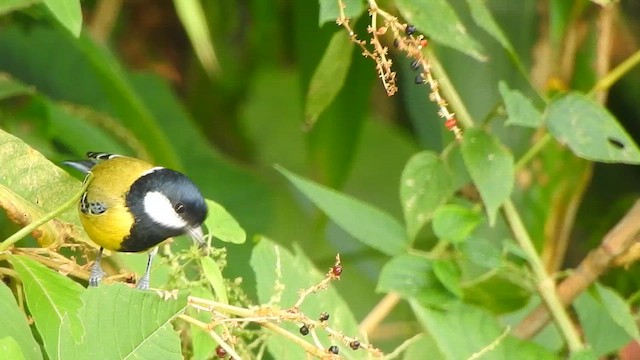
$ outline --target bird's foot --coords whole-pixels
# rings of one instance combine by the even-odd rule
[[[93,265],[91,269],[89,280],[89,286],[92,287],[97,287],[100,281],[104,278],[105,274],[105,273],[101,268],[99,265]]]

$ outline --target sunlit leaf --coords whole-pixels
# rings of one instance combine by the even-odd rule
[[[468,32],[456,13],[446,0],[398,0],[396,4],[404,18],[411,24],[415,25],[419,31],[423,32],[433,40],[443,45],[448,46],[468,55],[480,61],[485,61],[486,59],[482,45],[473,39],[472,35]]]
[[[531,100],[527,98],[518,91],[509,89],[505,82],[499,82],[499,90],[503,98],[506,108],[508,116],[506,123],[508,125],[516,125],[534,128],[539,127],[542,123],[542,115],[531,102]]]
[[[10,289],[4,283],[0,283],[0,312],[2,315],[0,318],[0,354],[7,356],[10,347],[16,346],[20,350],[20,354],[24,356],[28,359],[42,359],[42,355],[39,344],[35,341],[25,315],[23,311],[17,306],[16,301]],[[5,357],[8,359],[14,359],[13,357]]]
[[[47,7],[53,14],[56,19],[68,30],[76,37],[79,37],[82,27],[82,11],[81,9],[80,0],[66,0],[62,1],[58,0],[42,0]]]
[[[342,32],[336,32],[332,37],[326,49],[324,54],[313,75],[307,95],[305,107],[305,122],[309,127],[316,121],[319,116],[331,103],[335,98],[343,86],[346,79],[351,62],[353,51],[353,45],[346,34]]]
[[[64,318],[69,324],[69,329],[71,333],[67,335],[78,341],[82,337],[83,325],[78,313],[82,305],[81,295],[84,290],[79,284],[64,276],[25,256],[15,255],[8,258],[18,274],[23,284],[26,301],[31,314],[35,321],[35,325],[43,341],[45,350],[51,359],[67,359],[60,355],[60,343],[61,337],[60,328]]]
[[[202,271],[205,277],[211,286],[214,292],[217,301],[223,303],[228,304],[228,297],[223,276],[218,266],[214,260],[209,257],[204,257],[200,259]]]
[[[463,206],[451,204],[442,206],[436,210],[433,221],[433,230],[435,235],[442,240],[457,243],[465,241],[482,220],[481,215],[477,212]]]
[[[514,180],[514,165],[513,156],[506,147],[499,142],[497,138],[493,137],[481,130],[477,129],[469,129],[466,133],[462,145],[462,153],[465,163],[473,181],[477,188],[484,203],[488,216],[490,224],[494,225],[498,210],[504,201],[508,199],[513,188]]]
[[[306,196],[340,227],[356,239],[386,254],[392,255],[402,253],[407,247],[407,238],[401,224],[391,216],[380,210],[358,200],[298,176],[280,167],[276,167],[292,184]]]
[[[246,240],[246,234],[244,230],[235,219],[232,215],[227,212],[226,209],[219,204],[211,200],[207,199],[206,200],[209,212],[204,224],[212,235],[221,241],[236,244],[243,244]]]
[[[24,354],[20,346],[16,340],[11,336],[8,335],[4,337],[0,337],[0,354],[6,359],[17,360],[21,360],[25,359]]]
[[[545,119],[549,130],[559,142],[565,144],[578,156],[593,161],[636,164],[640,163],[640,151],[634,141],[620,124],[607,110],[584,95],[577,93],[569,93],[569,94],[556,99],[550,103],[547,109]]]
[[[298,300],[300,290],[308,288],[319,283],[324,277],[323,273],[317,270],[306,256],[297,249],[293,253],[265,238],[260,238],[252,253],[250,264],[256,275],[258,300],[262,304],[271,303],[283,309],[291,308]],[[331,327],[348,336],[358,336],[358,330],[357,323],[346,303],[334,288],[329,288],[310,294],[301,305],[300,310],[308,316],[316,319],[321,312],[330,312]],[[305,351],[299,346],[292,347],[289,340],[281,336],[270,336],[267,340],[269,352],[277,359],[294,359],[305,358]],[[303,337],[299,332],[299,324],[284,323],[278,324],[305,341],[312,342],[309,336]],[[362,351],[345,351],[340,354],[349,359],[367,359],[367,354]],[[320,341],[328,347],[332,342],[324,331],[317,331]],[[343,275],[348,277],[348,272],[355,269],[345,265]]]
[[[219,65],[209,31],[203,7],[200,1],[190,0],[174,0],[174,4],[176,11],[194,49],[199,61],[210,75],[214,75],[219,72]]]
[[[453,177],[445,163],[434,152],[422,152],[413,156],[406,165],[402,173],[400,187],[400,196],[407,226],[407,232],[410,239],[413,239],[424,224],[432,218],[434,211],[450,197],[453,193]]]

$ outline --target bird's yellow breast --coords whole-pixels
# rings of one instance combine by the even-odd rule
[[[132,184],[145,172],[153,168],[151,164],[134,158],[126,157],[116,157],[96,164],[91,170],[93,177],[88,187],[86,199],[89,203],[99,202],[105,205],[107,211],[97,215],[79,212],[81,221],[86,232],[95,243],[108,250],[116,251],[120,249],[122,241],[128,236],[134,221],[133,216],[126,206],[126,196]]]

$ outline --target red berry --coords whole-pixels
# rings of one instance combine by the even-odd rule
[[[220,345],[218,345],[216,349],[216,354],[219,358],[223,358],[226,357],[227,353],[227,351]]]
[[[342,272],[343,269],[341,265],[334,265],[332,268],[332,274],[335,276],[340,276]]]
[[[423,48],[427,46],[428,45],[428,41],[425,39],[424,39],[420,41],[420,46]]]
[[[445,127],[450,130],[454,128],[456,126],[457,122],[455,118],[454,117],[447,119],[445,122]]]

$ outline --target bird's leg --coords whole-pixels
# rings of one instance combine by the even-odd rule
[[[148,259],[145,272],[140,280],[138,281],[137,288],[141,290],[146,290],[149,288],[150,276],[150,272],[151,264],[155,255],[156,255],[158,251],[158,247],[156,246],[149,252]]]
[[[102,256],[103,252],[103,248],[101,246],[100,249],[96,258],[92,266],[91,267],[89,281],[89,286],[94,287],[98,286],[98,284],[105,274],[100,265],[100,263]]]

